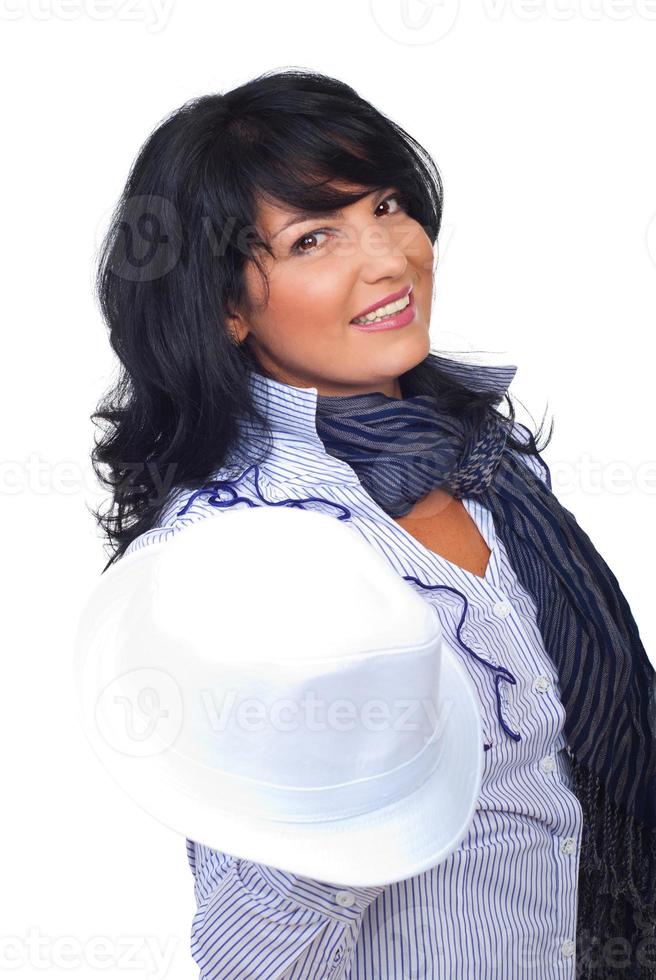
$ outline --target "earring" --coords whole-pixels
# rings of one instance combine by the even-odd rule
[[[238,334],[232,326],[228,325],[227,328],[230,334],[232,342],[235,346],[240,347],[242,343],[239,339]],[[231,315],[230,319],[234,319]]]

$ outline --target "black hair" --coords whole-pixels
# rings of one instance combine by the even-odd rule
[[[313,212],[344,208],[376,190],[394,186],[401,194],[406,212],[421,224],[433,244],[437,241],[443,211],[443,184],[431,156],[412,136],[341,81],[313,71],[287,68],[266,72],[231,91],[192,98],[165,118],[148,137],[135,158],[98,255],[96,292],[112,348],[120,361],[119,379],[102,397],[90,419],[103,423],[92,453],[93,470],[112,496],[109,512],[92,511],[110,543],[111,555],[104,570],[121,556],[132,540],[155,525],[171,489],[199,489],[220,469],[226,470],[239,443],[239,418],[249,419],[265,436],[263,452],[251,462],[262,462],[271,444],[267,423],[252,400],[248,382],[252,369],[266,375],[247,343],[237,344],[225,323],[235,309],[249,310],[243,274],[246,261],[253,261],[268,285],[260,255],[272,250],[257,227],[257,203],[262,199]],[[492,395],[470,392],[423,361],[398,379],[403,395],[433,394],[444,407],[461,413],[491,410]],[[539,452],[532,434],[528,444],[508,440],[519,452]],[[355,193],[335,188],[335,179],[364,189]],[[512,402],[507,394],[511,421],[515,418]]]

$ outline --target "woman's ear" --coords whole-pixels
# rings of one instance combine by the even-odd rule
[[[242,318],[239,314],[228,314],[226,318],[226,325],[233,341],[238,346],[243,343],[249,331],[247,324],[245,324]]]

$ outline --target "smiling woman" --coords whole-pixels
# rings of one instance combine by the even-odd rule
[[[299,832],[281,820],[275,833],[288,835],[287,868],[261,863],[262,842],[251,832],[249,853],[223,853],[200,840],[186,840],[198,901],[191,950],[206,980],[362,980],[377,976],[476,977],[485,980],[585,976],[585,945],[622,937],[634,944],[656,919],[656,679],[619,583],[588,537],[554,494],[540,445],[529,428],[515,423],[509,390],[516,367],[463,364],[430,349],[435,248],[442,218],[442,183],[430,155],[405,131],[343,82],[310,71],[269,72],[227,93],[193,99],[166,118],[139,150],[99,258],[98,292],[122,376],[93,416],[108,425],[92,456],[98,475],[112,494],[112,511],[97,517],[114,549],[107,566],[235,507],[318,509],[345,523],[385,558],[435,612],[470,686],[486,751],[478,805],[461,845],[437,865],[402,866],[408,841],[390,831],[382,846],[398,873],[393,881],[370,859],[366,887],[358,887],[358,861],[347,862],[354,888],[305,876],[314,855],[339,858],[339,834],[348,835],[348,812],[329,820],[333,852],[314,822],[314,837],[301,870],[295,858]],[[361,776],[379,758],[380,739],[362,732],[363,758],[349,758],[364,811],[380,831],[399,801],[380,796]],[[423,822],[407,835],[421,849],[429,846],[457,801],[450,791],[431,799],[416,779]],[[269,584],[255,545],[247,552],[251,575],[243,575],[243,644]],[[281,800],[295,787],[306,802],[321,780],[311,760],[266,790]],[[220,631],[225,610],[220,591],[211,607],[217,633],[207,637],[208,649],[241,658]],[[339,622],[340,606],[328,586],[316,630]],[[323,554],[309,540],[299,574],[311,584]],[[242,732],[238,740],[248,763],[259,752]],[[230,819],[232,799],[204,799]],[[287,625],[269,618],[283,648]],[[198,568],[198,578],[212,585],[214,567]],[[625,977],[647,976],[633,960]],[[313,837],[313,819],[302,825],[306,842]]]
[[[112,550],[107,567],[120,558],[131,541],[154,525],[174,487],[194,490],[222,468],[236,475],[240,432],[238,418],[253,422],[263,434],[263,459],[272,444],[267,419],[252,397],[248,381],[253,373],[313,388],[325,396],[378,391],[396,398],[430,392],[442,406],[465,416],[493,408],[494,394],[470,386],[466,371],[457,377],[428,360],[436,243],[442,220],[444,186],[432,157],[411,135],[339,80],[310,72],[288,70],[268,72],[225,94],[204,95],[190,101],[166,117],[139,150],[98,256],[97,296],[124,373],[98,406],[93,418],[106,425],[92,456],[95,471],[112,495],[110,512],[95,512]],[[400,329],[380,330],[375,321],[364,331],[350,321],[410,289],[410,306],[396,321]],[[543,426],[525,442],[509,434],[509,446],[529,455],[537,453]],[[512,422],[515,410],[509,395],[504,395]]]

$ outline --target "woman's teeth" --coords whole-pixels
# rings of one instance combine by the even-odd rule
[[[409,304],[410,300],[410,293],[400,299],[383,307],[378,308],[375,312],[370,313],[363,317],[356,318],[351,322],[358,323],[371,323],[386,317],[403,309]]]

